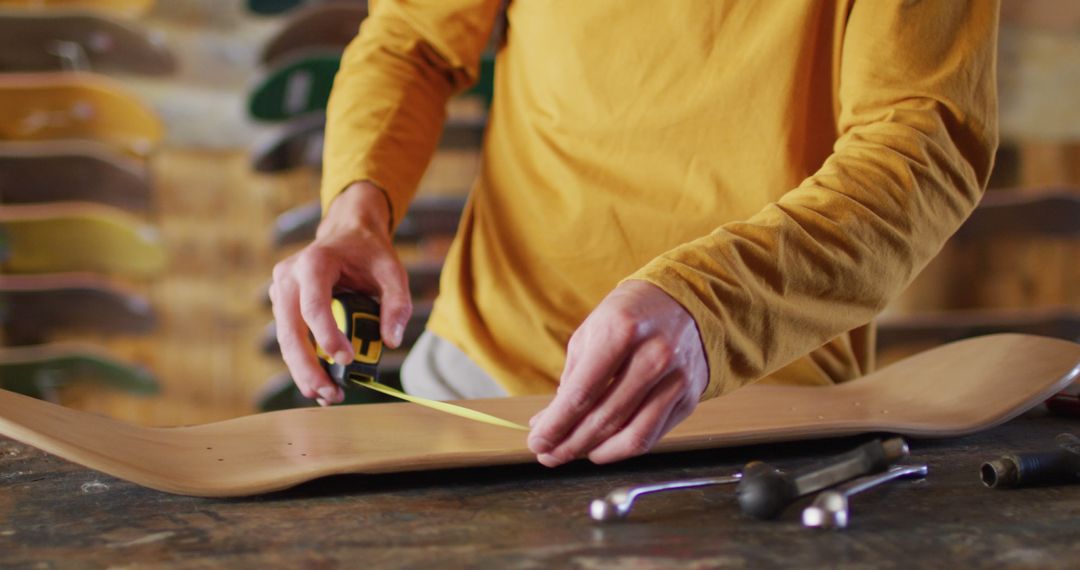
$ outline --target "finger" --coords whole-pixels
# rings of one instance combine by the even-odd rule
[[[659,437],[661,438],[690,416],[696,408],[699,401],[698,397],[693,396],[688,393],[678,402],[662,428]]]
[[[385,341],[389,348],[398,348],[402,342],[406,325],[411,317],[413,310],[407,275],[403,267],[397,259],[392,256],[388,256],[372,265],[372,276],[379,290],[381,304],[380,311],[381,328],[380,333]]]
[[[300,315],[298,296],[295,285],[279,282],[275,289],[272,307],[275,319],[275,328],[282,356],[294,381],[303,395],[309,399],[319,397],[332,402],[340,401],[343,397],[338,387],[329,378],[319,364],[310,344]]]
[[[332,287],[341,274],[320,255],[313,252],[300,258],[296,266],[294,273],[299,292],[299,305],[301,316],[315,338],[316,343],[339,364],[345,365],[350,363],[353,359],[350,342],[338,327],[331,310]]]
[[[633,341],[633,327],[610,323],[606,325],[587,322],[582,326],[590,327],[576,344],[571,347],[572,352],[581,352],[579,363],[568,374],[564,374],[555,398],[544,411],[529,434],[528,448],[538,455],[548,453],[562,442],[565,436],[594,406],[596,402],[603,394],[612,377],[619,369],[630,352]]]
[[[667,342],[655,337],[640,345],[630,357],[626,366],[620,371],[602,399],[567,435],[564,441],[547,453],[556,460],[563,464],[585,455],[612,436],[625,426],[633,413],[639,409],[645,397],[671,370],[674,354]]]
[[[623,429],[591,451],[587,457],[592,461],[599,464],[615,462],[648,452],[661,436],[678,403],[686,392],[680,374],[675,373],[668,376],[656,386],[630,421]]]

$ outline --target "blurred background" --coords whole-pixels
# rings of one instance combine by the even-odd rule
[[[0,2],[0,387],[144,425],[184,425],[301,405],[276,351],[266,290],[273,265],[311,239],[316,221],[323,106],[342,47],[365,14],[364,1],[232,0],[88,0]],[[1004,0],[999,47],[1001,146],[989,192],[976,214],[902,297],[883,314],[878,338],[882,363],[957,338],[1007,329],[1077,339],[1080,335],[1080,106],[1080,1]],[[451,102],[449,123],[438,152],[421,185],[418,201],[396,241],[415,289],[418,314],[407,336],[416,338],[436,291],[439,266],[477,167],[492,66],[486,60],[479,86]],[[386,381],[394,383],[402,353],[385,357]]]

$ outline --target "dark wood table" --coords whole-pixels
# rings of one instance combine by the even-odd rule
[[[912,441],[912,460],[929,463],[931,476],[924,482],[901,482],[855,497],[850,528],[841,532],[803,529],[799,515],[805,499],[772,523],[752,520],[739,513],[730,487],[642,498],[627,521],[614,524],[594,524],[587,515],[589,500],[621,485],[728,473],[755,457],[792,467],[819,455],[844,451],[867,437],[647,457],[615,466],[599,467],[581,463],[551,471],[537,465],[376,476],[343,476],[320,480],[289,491],[252,498],[216,500],[174,496],[146,489],[74,465],[13,441],[0,438],[0,568],[172,567],[409,568],[563,568],[862,567],[866,568],[985,567],[1077,568],[1080,564],[1080,486],[1001,491],[984,488],[977,475],[980,463],[1008,451],[1053,446],[1053,436],[1064,431],[1080,435],[1080,421],[1045,416],[1022,418],[979,435],[940,441]]]

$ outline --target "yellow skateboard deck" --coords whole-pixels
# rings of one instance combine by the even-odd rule
[[[90,73],[74,73],[55,72],[51,73],[0,74],[0,141],[30,141],[76,139],[88,139],[106,142],[137,156],[147,156],[157,147],[163,137],[163,126],[153,112],[119,84],[105,77]]]
[[[237,496],[269,492],[328,475],[347,473],[381,473],[534,462],[521,431],[476,422],[407,403],[283,410],[198,426],[148,429],[0,391],[0,433],[87,467],[158,490],[197,496]],[[919,354],[862,378],[841,385],[822,387],[755,385],[702,404],[694,414],[660,441],[655,452],[713,448],[839,436],[882,431],[917,437],[947,437],[965,435],[1000,424],[1048,398],[1080,376],[1080,345],[1066,341],[1020,335],[997,335],[956,342]],[[465,406],[522,424],[550,401],[548,395],[462,402]]]
[[[6,239],[7,252],[0,260],[0,268],[4,273],[15,274],[69,272],[111,273],[145,277],[160,272],[166,265],[166,252],[155,229],[128,213],[115,208],[98,204],[69,202],[64,203],[6,206],[0,211],[0,231]]]
[[[0,9],[12,11],[27,12],[101,12],[130,17],[138,16],[146,13],[154,4],[154,0],[0,0]]]

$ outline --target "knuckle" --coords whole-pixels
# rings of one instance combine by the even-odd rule
[[[648,368],[653,377],[667,371],[674,361],[675,355],[675,349],[670,343],[664,340],[657,340],[652,343],[646,357],[648,360]]]
[[[284,281],[290,276],[291,264],[288,260],[282,261],[274,265],[272,272],[272,278],[275,283]]]
[[[607,320],[606,334],[617,343],[626,343],[633,340],[637,331],[637,323],[636,318],[625,309],[621,308],[612,311]]]
[[[323,305],[319,297],[312,295],[302,295],[300,301],[300,307],[302,314],[304,314],[306,318],[311,318],[320,315],[323,310],[328,308],[321,305]]]
[[[614,414],[609,411],[600,409],[594,412],[591,422],[594,432],[603,436],[609,435],[616,429],[616,419]]]
[[[589,407],[590,400],[588,394],[584,391],[580,389],[567,389],[564,393],[564,402],[572,413],[580,414],[586,411]]]
[[[649,438],[635,431],[627,433],[624,447],[624,451],[627,457],[637,456],[647,453],[651,447],[651,442]]]

